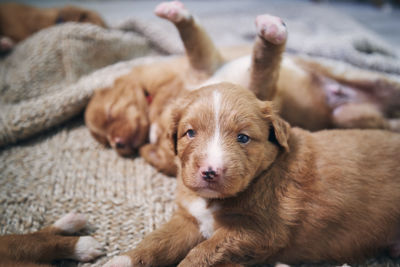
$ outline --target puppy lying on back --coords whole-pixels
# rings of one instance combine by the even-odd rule
[[[85,262],[90,261],[103,254],[101,246],[95,239],[89,236],[72,236],[86,226],[86,218],[82,214],[69,213],[54,223],[54,224],[34,233],[19,235],[10,235],[0,236],[0,266],[42,266],[51,266],[52,261],[64,259],[71,259]]]
[[[106,27],[106,25],[102,18],[96,12],[69,5],[61,8],[38,8],[23,4],[9,2],[11,3],[6,3],[0,4],[0,52],[4,52],[10,50],[13,46],[15,44],[23,40],[32,34],[40,30],[62,22],[82,22],[95,24],[102,27]]]
[[[173,155],[163,135],[165,128],[168,104],[184,91],[189,91],[202,85],[225,81],[229,81],[243,86],[254,92],[260,100],[273,100],[281,116],[293,125],[312,130],[318,130],[328,128],[378,128],[400,131],[400,119],[393,119],[400,111],[400,86],[375,73],[351,69],[343,71],[299,58],[286,56],[281,60],[287,37],[286,27],[280,18],[262,14],[256,18],[257,37],[255,41],[251,57],[247,56],[232,60],[239,52],[223,57],[203,29],[179,1],[161,3],[155,10],[156,14],[173,22],[178,30],[186,50],[187,57],[172,57],[162,61],[135,67],[129,74],[118,79],[112,87],[96,92],[86,110],[85,121],[93,136],[102,143],[111,145],[121,155],[133,155],[140,147],[140,153],[144,158],[158,169],[169,175],[175,175],[176,167],[171,159]]]
[[[113,259],[105,266],[165,266],[181,262],[178,266],[210,266],[234,263],[247,265],[259,263],[294,263],[332,261],[343,263],[357,261],[387,248],[392,248],[392,256],[398,256],[400,215],[400,134],[379,130],[332,130],[313,133],[297,128],[292,128],[273,111],[272,103],[258,100],[253,93],[236,85],[224,83],[205,87],[189,93],[175,104],[168,136],[175,152],[178,169],[178,183],[176,199],[177,209],[169,222],[146,237],[135,249]]]

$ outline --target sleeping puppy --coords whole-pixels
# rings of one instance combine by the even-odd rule
[[[54,224],[34,233],[18,235],[15,234],[11,235],[0,236],[0,266],[51,266],[52,261],[64,259],[69,259],[86,262],[94,259],[103,254],[101,246],[95,239],[89,236],[71,236],[85,227],[86,223],[86,219],[83,215],[74,213],[69,213],[54,223]]]
[[[32,34],[40,30],[62,22],[76,22],[91,23],[102,27],[106,27],[106,25],[102,18],[96,12],[69,5],[61,8],[39,8],[19,3],[13,3],[8,3],[0,4],[0,52],[6,52],[12,49],[15,44],[25,39]]]
[[[227,83],[223,83],[204,87],[189,93],[176,102],[171,114],[172,119],[168,135],[175,154],[178,168],[178,181],[176,197],[177,209],[169,222],[148,235],[135,249],[113,259],[105,266],[165,266],[181,262],[178,266],[211,266],[234,263],[246,265],[277,262],[292,263],[330,262],[347,263],[358,261],[387,248],[391,249],[393,256],[399,256],[400,212],[400,134],[381,130],[331,130],[312,133],[298,128],[292,128],[274,112],[271,102],[258,100],[253,93],[239,86]]]
[[[105,144],[110,144],[120,155],[132,155],[139,149],[142,156],[159,170],[169,175],[175,175],[176,167],[171,159],[173,155],[168,146],[164,136],[165,127],[168,123],[163,114],[167,113],[169,103],[183,92],[192,90],[202,85],[226,81],[233,82],[251,90],[260,100],[273,100],[281,116],[293,125],[314,131],[329,128],[376,128],[400,131],[400,120],[391,118],[400,115],[400,86],[379,74],[355,69],[345,69],[335,66],[323,65],[314,61],[296,57],[283,56],[287,35],[286,26],[280,18],[268,15],[261,15],[256,18],[257,37],[252,50],[241,49],[237,51],[225,49],[220,53],[204,30],[180,2],[174,1],[160,4],[154,9],[157,15],[174,23],[178,30],[186,50],[186,57],[170,57],[160,61],[135,67],[129,74],[119,78],[113,87],[97,91],[87,107],[85,115],[85,121],[93,136]]]

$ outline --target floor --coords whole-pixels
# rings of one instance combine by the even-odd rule
[[[334,1],[324,0],[320,1],[300,0],[249,0],[245,1],[233,0],[225,0],[215,1],[207,0],[203,1],[198,0],[194,1],[184,1],[187,7],[200,17],[205,13],[244,10],[261,10],[270,5],[278,5],[284,8],[295,8],[301,5],[311,9],[321,5],[338,10],[353,18],[365,27],[375,32],[398,51],[400,51],[400,6],[395,7],[387,5],[382,8],[378,8],[372,5],[358,1]],[[21,0],[19,2],[27,3],[43,7],[58,6],[68,4],[73,4],[96,10],[109,22],[117,22],[133,16],[141,18],[150,18],[154,16],[152,11],[154,7],[160,1],[116,0],[114,1],[108,0]],[[333,21],[332,23],[338,23]]]

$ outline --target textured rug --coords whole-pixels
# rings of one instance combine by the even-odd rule
[[[80,264],[78,266],[100,266],[116,254],[133,248],[147,234],[168,220],[174,208],[173,204],[175,180],[159,173],[139,157],[121,158],[112,150],[103,147],[92,139],[82,120],[82,111],[94,90],[111,84],[115,78],[127,72],[135,65],[155,58],[136,58],[143,55],[181,52],[182,47],[177,34],[172,26],[159,20],[141,21],[133,18],[114,27],[125,31],[99,29],[92,26],[82,26],[71,24],[56,27],[39,33],[18,46],[11,55],[0,62],[0,233],[23,233],[36,230],[53,222],[65,213],[76,211],[86,214],[90,224],[88,232],[104,245],[107,255],[92,263]],[[400,75],[400,63],[395,51],[373,34],[342,14],[320,7],[316,13],[306,10],[282,10],[277,7],[270,7],[269,12],[285,17],[290,32],[288,52],[329,58],[349,63],[355,66],[386,73],[397,79]],[[253,20],[256,14],[243,11],[236,14],[211,14],[199,17],[218,45],[233,45],[251,42],[254,36]],[[364,265],[400,266],[396,261],[383,257],[367,261]],[[333,25],[332,18],[343,23]],[[61,267],[71,262],[60,262]],[[231,24],[234,16],[235,24]]]

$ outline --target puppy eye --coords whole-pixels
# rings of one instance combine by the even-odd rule
[[[244,134],[238,134],[237,137],[237,141],[240,143],[246,144],[247,143],[250,141],[250,137]]]
[[[186,135],[190,138],[194,138],[196,134],[196,132],[194,130],[190,129],[186,132]]]

